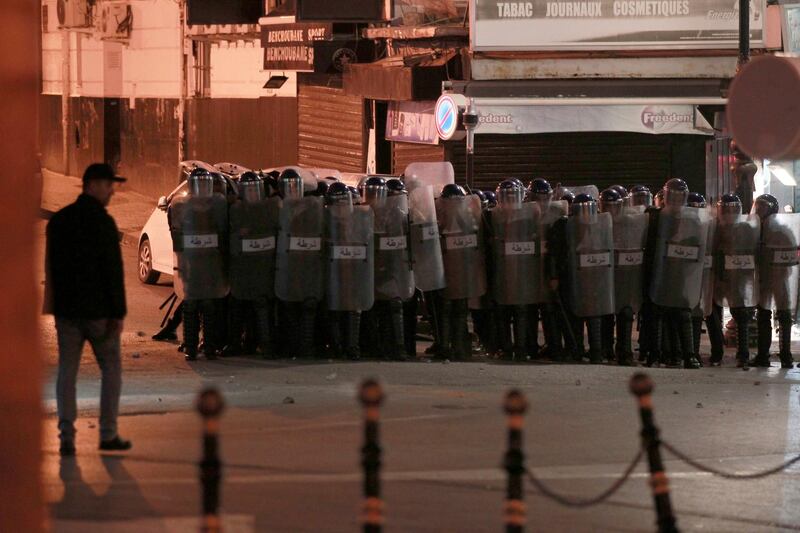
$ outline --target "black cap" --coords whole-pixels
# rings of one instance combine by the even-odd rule
[[[83,175],[83,181],[86,182],[92,180],[108,180],[116,182],[127,182],[126,178],[117,176],[113,168],[109,165],[105,163],[93,163],[87,167]]]

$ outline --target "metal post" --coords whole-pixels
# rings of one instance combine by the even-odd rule
[[[462,115],[462,122],[466,130],[466,185],[470,192],[474,185],[474,139],[475,129],[478,125],[479,117],[475,109],[471,98],[467,108]]]
[[[638,398],[642,427],[641,434],[643,447],[646,449],[651,477],[650,482],[657,515],[658,533],[677,533],[679,530],[672,510],[669,492],[669,484],[660,453],[659,429],[655,426],[652,405],[652,393],[654,386],[653,382],[649,376],[643,373],[637,373],[630,379],[630,391]]]
[[[504,467],[507,472],[507,490],[504,511],[506,533],[523,533],[527,510],[523,501],[523,475],[525,471],[522,438],[523,416],[527,409],[527,400],[521,391],[514,389],[507,393],[504,404],[504,410],[507,416],[508,434],[508,447],[504,459]]]
[[[380,487],[381,448],[379,441],[379,425],[380,407],[384,398],[382,389],[379,383],[371,378],[363,382],[360,389],[359,398],[364,410],[364,445],[361,450],[362,460],[362,466],[364,473],[362,519],[364,533],[378,533],[382,531],[384,504],[381,498]]]
[[[737,74],[741,69],[750,59],[750,42],[749,38],[750,28],[749,24],[750,20],[749,0],[739,0],[739,54],[737,64]]]
[[[212,387],[202,391],[197,402],[197,409],[203,420],[203,457],[199,464],[200,476],[202,487],[203,513],[201,527],[201,533],[220,533],[222,529],[221,522],[218,515],[219,499],[219,486],[221,478],[222,464],[219,458],[218,449],[219,418],[224,408],[224,401],[218,391]]]

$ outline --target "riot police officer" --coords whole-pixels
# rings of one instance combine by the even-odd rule
[[[779,213],[779,204],[776,198],[769,194],[763,194],[755,200],[753,210],[761,220],[761,240],[758,259],[760,290],[759,304],[757,308],[758,342],[758,353],[752,364],[761,367],[768,367],[770,363],[770,348],[772,340],[772,323],[773,313],[778,324],[779,340],[779,356],[782,368],[793,368],[793,357],[791,351],[791,332],[793,317],[797,309],[799,267],[798,263],[798,249],[800,249],[800,215],[793,213]]]
[[[691,312],[699,303],[707,241],[709,220],[703,211],[686,206],[689,191],[685,181],[675,178],[667,181],[662,190],[663,208],[650,213],[650,223],[654,229],[649,232],[647,252],[648,270],[651,274],[649,293],[653,306],[653,315],[648,334],[652,336],[648,360],[649,365],[656,364],[661,356],[662,325],[665,320],[670,320],[677,333],[677,349],[682,357],[684,368],[700,368],[700,362],[694,351]]]
[[[472,195],[467,195],[463,188],[453,183],[443,186],[441,197],[436,201],[436,208],[446,283],[443,294],[440,330],[441,356],[451,356],[460,361],[470,356],[470,346],[468,340],[467,319],[468,299],[482,296],[486,291],[486,277],[482,215],[479,197]]]
[[[722,310],[714,302],[713,296],[714,288],[713,263],[714,262],[713,245],[716,226],[716,222],[713,218],[709,221],[707,244],[703,272],[701,295],[698,306],[692,312],[694,348],[699,360],[701,334],[703,321],[705,321],[711,347],[711,353],[710,362],[711,366],[718,366],[722,360],[724,349],[724,340],[722,330]],[[704,196],[698,193],[693,192],[688,195],[687,206],[698,209],[707,209]]]
[[[529,348],[527,337],[531,329],[528,322],[531,318],[528,312],[531,308],[535,313],[538,305],[544,303],[546,294],[542,277],[544,270],[540,250],[539,204],[530,202],[524,202],[525,190],[519,183],[511,180],[505,180],[498,185],[496,192],[498,203],[491,213],[491,254],[492,262],[491,291],[493,299],[500,306],[500,310],[513,335],[513,342],[510,355],[517,360],[526,360]]]
[[[323,198],[311,194],[305,195],[303,179],[295,169],[290,168],[283,171],[278,181],[282,198],[276,258],[275,285],[275,294],[284,307],[282,328],[284,352],[291,356],[310,357],[315,356],[316,320],[318,306],[324,295],[323,289],[324,269],[322,242],[324,234]]]
[[[267,197],[262,177],[251,171],[245,171],[240,177],[238,183],[239,199],[230,206],[229,224],[230,240],[230,280],[231,288],[229,342],[224,351],[226,355],[241,353],[245,314],[250,308],[254,312],[258,346],[264,358],[273,355],[271,313],[274,304],[275,270],[275,256],[280,200],[278,196]]]
[[[555,277],[555,272],[548,269],[548,248],[549,234],[556,221],[565,217],[567,213],[568,206],[574,196],[567,190],[562,191],[562,197],[559,201],[554,200],[554,191],[549,181],[543,178],[536,178],[529,183],[528,190],[528,198],[539,206],[539,229],[537,235],[539,254],[541,260],[538,264],[540,269],[534,276],[530,283],[538,285],[537,291],[544,296],[543,300],[529,309],[529,314],[533,316],[540,315],[545,344],[544,354],[554,360],[561,360],[564,356],[564,345],[562,338],[566,327],[557,310],[557,296],[549,285],[549,280]],[[530,320],[532,328],[530,335],[535,343],[538,335],[538,324],[536,319]]]
[[[391,191],[385,179],[378,177],[370,177],[364,182],[363,195],[364,202],[371,207],[374,213],[375,268],[374,275],[375,306],[371,312],[370,328],[373,332],[371,344],[380,348],[385,357],[397,360],[406,360],[406,347],[404,331],[404,304],[413,298],[414,292],[414,281],[408,245],[408,207],[407,194],[401,181],[397,180]]]
[[[760,221],[757,215],[743,215],[741,202],[736,194],[724,194],[717,204],[717,217],[714,266],[715,276],[714,296],[716,304],[721,307],[729,307],[737,328],[737,367],[745,368],[749,367],[749,326],[753,310],[759,301],[759,285],[756,261],[760,240]]]
[[[433,189],[432,185],[424,185],[417,180],[409,180],[408,185],[410,250],[412,258],[415,286],[429,316],[434,339],[433,344],[425,351],[438,357],[441,351],[441,297],[440,292],[446,284]]]
[[[647,208],[653,205],[653,196],[649,188],[643,185],[635,185],[630,188],[628,195],[631,199],[631,206],[643,206]]]
[[[554,239],[556,259],[561,266],[559,285],[566,285],[566,294],[571,312],[577,319],[572,333],[577,337],[578,328],[582,329],[585,321],[588,332],[590,363],[601,363],[603,358],[602,339],[602,325],[603,317],[614,313],[613,229],[611,216],[607,213],[599,213],[597,203],[590,194],[577,194],[570,208],[571,215],[559,228],[563,227],[562,235]]]
[[[227,296],[229,289],[226,260],[228,228],[228,210],[226,198],[222,195],[214,192],[214,177],[205,168],[195,168],[188,176],[188,192],[186,196],[173,199],[168,212],[168,220],[177,263],[176,292],[183,300],[184,352],[187,360],[196,360],[198,351],[201,311],[204,336],[203,350],[208,359],[214,359],[222,345],[217,324],[220,318],[219,301]]]
[[[649,215],[634,207],[624,205],[624,199],[612,188],[601,193],[600,209],[611,214],[613,224],[614,256],[614,277],[615,303],[616,341],[615,354],[618,364],[628,366],[633,365],[632,337],[634,314],[640,312],[643,300],[644,272],[643,267]],[[604,336],[609,343],[613,342],[614,333],[613,329]]]
[[[325,254],[327,259],[326,300],[329,317],[331,348],[335,355],[344,355],[354,360],[360,358],[360,313],[373,307],[374,301],[374,215],[370,206],[353,206],[354,197],[358,196],[358,191],[341,182],[335,182],[329,186],[326,196],[325,218],[326,236]]]

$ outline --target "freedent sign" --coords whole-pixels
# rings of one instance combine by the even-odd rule
[[[588,49],[613,49],[736,48],[738,44],[738,0],[591,0],[587,1],[555,0],[540,2],[507,2],[495,0],[471,0],[470,6],[472,50],[487,50]],[[763,46],[764,15],[766,11],[765,0],[750,0],[750,44],[755,47]]]

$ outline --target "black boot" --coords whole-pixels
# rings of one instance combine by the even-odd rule
[[[272,336],[272,325],[271,321],[272,313],[272,302],[263,296],[254,302],[254,306],[256,317],[256,324],[258,343],[262,358],[274,358],[275,352]]]
[[[749,370],[749,361],[750,357],[749,350],[749,333],[750,313],[748,308],[738,308],[731,310],[737,329],[737,368],[741,368],[744,370]]]
[[[633,310],[629,307],[624,307],[616,317],[616,351],[617,363],[621,366],[633,366],[632,340],[633,318]]]
[[[702,312],[697,308],[692,314],[692,328],[693,346],[694,354],[696,354],[697,359],[702,361],[700,355],[700,348],[702,328],[703,321]]]
[[[661,350],[663,331],[663,313],[659,312],[653,307],[647,320],[649,333],[647,341],[647,354],[646,365],[649,367],[658,366],[661,362],[662,355]]]
[[[676,327],[679,340],[679,349],[683,359],[683,365],[685,369],[697,369],[703,366],[695,354],[694,349],[694,338],[692,329],[693,325],[691,313],[690,309],[681,309],[676,311],[676,318],[677,322]]]
[[[359,360],[361,356],[359,340],[361,313],[357,311],[345,313],[346,322],[345,341],[345,348],[346,356],[352,360]]]
[[[302,303],[300,322],[300,342],[299,346],[300,350],[299,356],[306,358],[313,358],[318,355],[315,351],[316,325],[315,326],[318,302],[314,299],[309,299]]]
[[[388,304],[388,308],[389,314],[388,318],[391,326],[391,355],[394,360],[403,361],[407,360],[404,339],[404,327],[403,304],[401,300],[397,299],[393,299]]]
[[[720,366],[724,355],[724,337],[722,329],[722,311],[721,307],[714,305],[712,308],[712,313],[705,320],[706,325],[711,346],[710,366]]]
[[[791,351],[791,336],[792,320],[791,313],[787,311],[778,311],[776,313],[779,326],[779,355],[782,368],[787,369],[793,368],[794,365],[793,358]]]
[[[468,303],[467,299],[453,301],[452,310],[453,308],[451,330],[450,334],[452,338],[451,342],[453,357],[457,360],[468,360],[471,355],[467,326]]]
[[[772,310],[758,307],[756,312],[757,324],[757,356],[749,363],[753,366],[762,367],[766,368],[770,366],[770,351],[772,339]]]
[[[512,308],[513,320],[514,348],[514,359],[518,361],[527,361],[528,355],[528,316],[526,306],[515,306]]]
[[[435,358],[443,360],[452,358],[452,345],[453,301],[443,298],[442,299],[440,310],[442,311],[439,315],[439,336],[438,340],[439,344],[437,352],[434,355]]]
[[[587,319],[587,326],[589,349],[589,359],[591,364],[599,364],[603,362],[602,344],[603,328],[603,317],[591,317]]]
[[[184,307],[183,334],[183,343],[185,356],[186,360],[192,361],[196,360],[198,351],[200,323],[199,310],[199,302],[196,300],[184,300]]]

